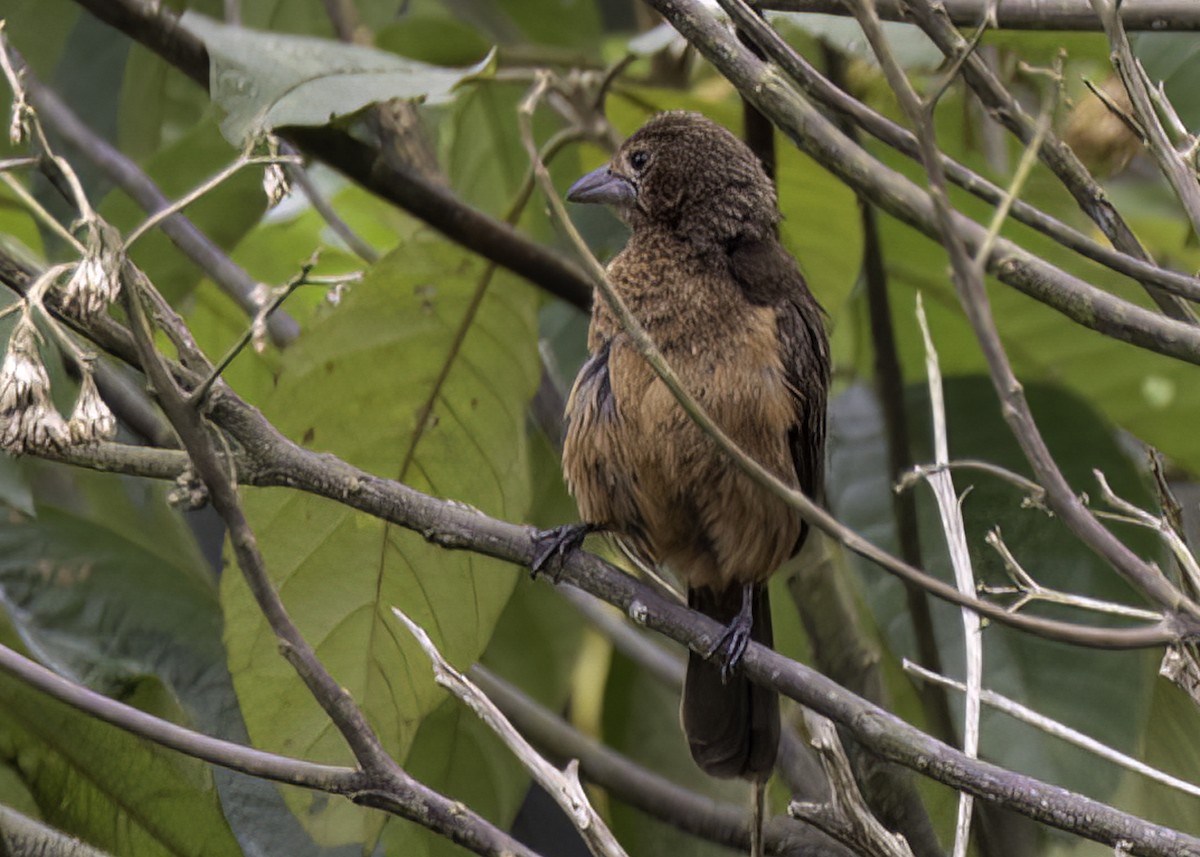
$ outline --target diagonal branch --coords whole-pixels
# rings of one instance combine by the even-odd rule
[[[931,108],[921,102],[888,47],[872,0],[850,0],[865,34],[882,65],[894,92],[917,132],[943,242],[950,257],[954,282],[964,309],[980,343],[1007,422],[1033,470],[1037,482],[1046,489],[1048,505],[1079,538],[1150,599],[1163,608],[1200,617],[1200,608],[1174,587],[1154,564],[1142,560],[1100,523],[1066,481],[1041,437],[1020,385],[1012,371],[996,328],[980,267],[975,264],[956,225],[943,171],[937,152]]]
[[[1087,0],[1002,0],[941,0],[940,5],[953,25],[963,27],[975,27],[989,10],[995,11],[994,26],[1001,29],[1062,30],[1099,31],[1101,25]],[[1170,31],[1200,31],[1200,8],[1191,0],[1126,0],[1120,12],[1128,30]],[[762,0],[759,5],[766,9],[797,12],[814,12],[843,15],[847,14],[843,0]],[[879,16],[884,20],[909,21],[905,0],[878,0]]]
[[[537,746],[552,758],[576,758],[585,778],[605,789],[621,801],[682,831],[728,846],[744,850],[750,845],[750,815],[745,808],[691,792],[577,730],[564,720],[485,668],[477,665],[470,670],[471,676],[514,724]],[[767,821],[764,832],[767,854],[800,854],[827,857],[850,857],[850,852],[816,830],[786,818],[776,817]]]
[[[1119,11],[1121,4],[1116,0],[1090,0],[1097,16],[1102,20],[1111,51],[1110,58],[1129,96],[1134,115],[1142,129],[1147,147],[1174,191],[1189,219],[1194,233],[1200,236],[1200,187],[1194,162],[1189,164],[1186,157],[1174,147],[1160,118],[1143,68],[1135,56]]]
[[[969,45],[944,16],[939,14],[926,0],[902,0],[911,17],[949,59],[963,57],[963,77],[990,113],[1027,147],[1039,137],[1038,124],[1006,88],[983,58],[969,51]],[[1066,143],[1053,132],[1046,132],[1037,148],[1040,157],[1072,196],[1081,210],[1090,218],[1118,250],[1148,262],[1152,259],[1098,184]],[[1165,313],[1171,317],[1195,325],[1195,313],[1178,299],[1147,284],[1147,291]]]
[[[28,66],[24,66],[24,79],[30,102],[50,127],[99,168],[149,214],[168,208],[170,200],[144,171],[100,135],[90,129],[55,92],[36,78]],[[246,312],[252,314],[259,309],[253,294],[259,284],[193,223],[183,214],[174,214],[157,224],[177,248],[197,265]],[[283,313],[276,313],[268,322],[268,329],[275,344],[288,344],[300,331],[294,320]]]
[[[352,698],[323,666],[288,614],[271,581],[233,483],[228,462],[218,454],[203,416],[190,403],[154,346],[152,329],[143,302],[143,294],[153,288],[133,265],[126,260],[123,271],[126,284],[123,296],[140,362],[164,410],[185,447],[191,466],[205,485],[211,502],[226,524],[233,550],[250,590],[278,638],[283,653],[349,745],[368,780],[355,795],[356,801],[407,817],[481,854],[496,855],[517,853],[532,857],[532,853],[477,815],[410,778],[389,755]]]
[[[480,687],[452,666],[438,649],[425,631],[397,607],[393,607],[392,612],[414,637],[432,663],[436,682],[469,707],[482,722],[505,744],[532,776],[535,782],[553,798],[576,828],[594,857],[627,857],[625,851],[590,802],[578,775],[579,761],[573,757],[561,771],[539,755]]]
[[[279,132],[296,146],[328,164],[369,191],[394,204],[437,229],[452,240],[526,279],[544,290],[582,308],[588,308],[591,298],[589,284],[578,268],[554,252],[463,201],[409,165],[386,162],[379,150],[336,128],[295,128]],[[142,43],[206,89],[209,84],[209,57],[202,42],[180,26],[178,18],[169,8],[144,0],[75,0],[98,18]]]
[[[1103,841],[1125,840],[1136,843],[1141,855],[1200,857],[1200,840],[1143,820],[1090,799],[966,756],[853,694],[816,671],[753,643],[746,653],[745,670],[753,680],[770,687],[838,722],[869,750],[941,782],[1068,831]],[[498,520],[452,501],[433,498],[403,484],[376,477],[335,458],[306,450],[281,437],[259,414],[228,393],[213,405],[213,420],[232,431],[244,451],[235,460],[219,459],[221,466],[236,466],[240,484],[296,488],[320,495],[417,532],[441,547],[470,550],[528,567],[536,551],[531,528]],[[594,555],[580,552],[565,561],[562,580],[615,605],[640,624],[699,651],[706,651],[723,631],[719,624],[665,597]],[[86,467],[99,456],[116,468],[122,445],[101,443],[94,450],[72,447],[50,456]],[[182,473],[188,462],[184,452],[158,452],[150,474],[164,479],[173,459]],[[1138,632],[1144,645],[1176,638],[1172,630],[1161,626],[1152,633]],[[980,611],[1004,619],[1004,609],[980,603]],[[1097,643],[1113,645],[1116,638],[1103,639],[1103,629],[1094,629]],[[1189,629],[1189,636],[1200,634],[1200,624]]]

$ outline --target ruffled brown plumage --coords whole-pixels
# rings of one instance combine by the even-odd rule
[[[632,228],[628,244],[608,265],[608,277],[693,396],[732,439],[778,478],[812,496],[821,492],[829,354],[822,313],[795,261],[778,241],[779,215],[774,187],[751,151],[727,130],[697,114],[673,111],[654,118],[622,145],[609,164],[581,179],[571,190],[570,200],[612,204]],[[796,511],[745,475],[689,418],[635,348],[603,301],[595,302],[589,334],[590,357],[577,378],[568,403],[563,468],[585,523],[609,531],[643,561],[668,567],[689,587],[689,604],[730,627],[714,657],[690,656],[682,708],[684,728],[696,763],[712,775],[763,780],[773,766],[779,734],[778,700],[773,692],[749,683],[735,667],[747,639],[772,644],[766,581],[803,543],[808,529]]]

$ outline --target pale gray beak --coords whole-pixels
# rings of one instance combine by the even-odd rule
[[[566,200],[577,203],[594,203],[607,204],[622,208],[632,208],[636,201],[636,190],[631,182],[623,176],[612,171],[609,166],[605,165],[585,175],[575,182],[567,192]]]

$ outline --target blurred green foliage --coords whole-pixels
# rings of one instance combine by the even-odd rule
[[[371,266],[354,257],[300,195],[268,213],[256,169],[248,169],[187,209],[194,222],[258,281],[283,284],[318,250],[317,275],[365,272],[334,307],[319,288],[304,288],[286,304],[304,332],[291,347],[240,354],[225,378],[293,440],[499,517],[546,526],[574,519],[552,443],[529,415],[543,351],[551,383],[564,390],[583,357],[584,315],[432,235],[427,227],[321,168],[312,175],[341,217],[383,256]],[[618,750],[696,790],[739,802],[739,786],[701,781],[685,756],[674,694],[585,630],[571,606],[498,561],[441,548],[331,502],[276,489],[247,491],[247,508],[280,594],[328,667],[364,708],[387,747],[417,777],[507,828],[523,803],[529,778],[493,736],[434,684],[428,664],[389,613],[399,605],[463,668],[478,660]],[[170,509],[161,485],[0,457],[0,637],[66,675],[145,709],[210,733],[313,760],[349,762],[346,747],[287,665],[235,567],[216,575],[202,557],[221,537],[210,521]],[[415,825],[329,797],[237,778],[145,744],[0,676],[0,801],[119,855],[236,853],[450,855],[460,850]],[[498,217],[508,210],[529,169],[514,112],[538,67],[599,69],[624,54],[631,33],[605,30],[603,4],[586,0],[358,0],[361,22],[401,76],[399,57],[461,70],[497,48],[497,65],[473,81],[447,71],[438,101],[419,110],[450,191]],[[1154,509],[1139,444],[1159,447],[1183,480],[1200,471],[1200,398],[1191,393],[1191,368],[1097,335],[998,283],[988,283],[997,324],[1052,450],[1076,491],[1096,493],[1091,471],[1100,468],[1123,497]],[[63,0],[0,0],[9,35],[36,72],[173,197],[183,194],[237,156],[219,131],[225,113],[183,75]],[[828,495],[831,509],[864,535],[890,548],[894,537],[883,430],[872,386],[874,354],[859,271],[863,238],[856,196],[780,137],[777,163],[783,237],[828,312],[837,362]],[[1156,676],[1153,656],[1068,649],[991,626],[985,633],[985,684],[1185,779],[1200,779],[1197,706]],[[880,231],[917,458],[930,456],[923,348],[911,309],[922,294],[945,373],[952,453],[1026,470],[1004,426],[977,346],[955,298],[940,246],[885,218]],[[1101,563],[1005,483],[964,473],[956,478],[979,577],[1000,585],[1006,576],[982,536],[994,526],[1040,582],[1062,589],[1135,604],[1138,598]],[[982,721],[987,758],[1200,835],[1200,803],[991,712]],[[638,58],[607,95],[607,118],[625,135],[661,109],[696,109],[735,129],[742,119],[737,93],[707,67],[693,62],[680,89],[679,59]],[[346,93],[355,83],[320,0],[241,3],[245,25],[274,33],[247,40],[267,68],[297,47],[277,34],[320,38],[331,68],[296,67],[330,83],[306,108],[367,133]],[[210,356],[219,357],[247,327],[245,315],[159,233],[149,233],[132,254],[182,314]],[[835,550],[833,559],[857,596],[898,712],[924,723],[898,659],[914,656],[911,625],[896,581]],[[1139,162],[1106,186],[1152,254],[1188,271],[1200,267],[1200,254],[1162,183]],[[1046,83],[1019,70],[1016,62],[1047,63],[1065,46],[1067,91],[1077,97],[1083,77],[1103,78],[1106,47],[1097,35],[990,34],[1002,71],[1024,97]],[[790,15],[782,31],[818,65],[821,36],[851,53],[851,88],[890,116],[896,107],[848,25]],[[1003,185],[1007,168],[982,154],[983,118],[961,89],[951,88],[937,113],[943,149]],[[1198,39],[1184,35],[1144,37],[1138,46],[1194,128]],[[596,796],[631,853],[719,853],[605,795]],[[38,262],[70,258],[5,188],[0,191],[0,242]],[[1149,303],[1137,287],[1011,222],[1004,233],[1048,260],[1131,301]],[[145,215],[80,155],[67,150],[101,212],[126,232]],[[1023,195],[1058,218],[1095,232],[1049,173],[1038,167]],[[948,580],[950,574],[931,501],[920,494],[924,566]],[[598,253],[612,254],[625,233],[609,214],[586,210],[577,219]],[[950,673],[962,671],[958,611],[937,606],[937,640]],[[809,652],[785,590],[774,600],[781,650],[800,658]],[[560,188],[607,153],[588,145],[568,148],[551,167]],[[536,194],[517,225],[536,240],[560,245]],[[918,77],[931,64],[926,44],[901,27],[893,34]],[[954,810],[943,789],[926,789],[938,833],[950,840]],[[1046,837],[1045,854],[1102,853],[1070,838]],[[1163,560],[1149,533],[1119,530],[1140,556]],[[225,4],[176,0],[168,5],[220,18]],[[871,142],[882,161],[919,178],[919,167]],[[546,107],[534,122],[541,141],[563,125]],[[989,209],[957,191],[954,203],[982,220]],[[1020,149],[1006,139],[1001,160],[1014,164]],[[37,181],[32,190],[51,206],[56,194]],[[252,89],[257,66],[240,72]]]

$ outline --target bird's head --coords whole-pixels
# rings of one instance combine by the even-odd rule
[[[728,130],[697,113],[674,111],[657,115],[624,142],[609,163],[579,179],[568,191],[567,199],[574,202],[611,204],[635,230],[647,226],[666,227],[698,245],[724,246],[738,237],[761,239],[773,233],[779,218],[774,187],[753,152]]]

